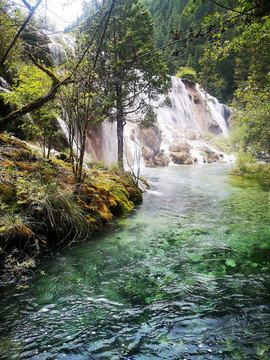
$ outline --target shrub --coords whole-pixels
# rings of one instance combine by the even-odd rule
[[[180,69],[176,74],[176,76],[180,78],[185,81],[185,80],[193,84],[195,84],[197,82],[197,78],[196,71],[191,68],[187,67],[180,67]]]

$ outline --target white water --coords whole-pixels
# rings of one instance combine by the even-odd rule
[[[165,97],[161,96],[159,102],[155,103],[157,118],[157,126],[161,132],[162,139],[160,149],[168,158],[170,155],[170,146],[184,144],[191,147],[190,154],[194,163],[204,163],[207,159],[201,154],[203,148],[206,147],[211,151],[219,155],[221,160],[227,162],[233,162],[234,158],[223,153],[214,147],[208,145],[202,136],[203,133],[210,132],[213,128],[219,137],[229,137],[229,128],[225,114],[229,112],[229,108],[224,105],[219,103],[217,99],[203,92],[198,85],[194,88],[186,85],[177,77],[172,77],[172,87],[167,96],[170,103],[164,101]],[[137,125],[127,122],[126,126],[130,130],[125,132],[127,137],[132,130],[134,136],[137,140],[138,145],[141,131]],[[128,153],[132,152],[132,146],[126,152]],[[127,147],[130,142],[128,138]],[[133,153],[131,157],[135,157]]]
[[[225,162],[233,162],[234,158],[223,153],[214,147],[207,144],[201,134],[210,131],[212,125],[220,137],[228,137],[229,133],[229,128],[225,117],[227,108],[216,99],[208,94],[205,95],[199,87],[194,88],[186,87],[184,83],[178,77],[172,77],[172,87],[167,96],[171,105],[165,105],[165,96],[161,96],[159,101],[155,102],[157,120],[156,125],[160,132],[161,140],[159,151],[163,151],[166,156],[170,157],[170,147],[173,145],[183,145],[190,146],[190,155],[194,163],[202,163],[206,162],[205,157],[201,154],[204,147],[219,155],[221,160]],[[124,132],[124,147],[125,165],[127,169],[131,166],[136,169],[144,166],[142,155],[142,148],[146,146],[141,141],[143,134],[147,133],[147,130],[141,130],[133,115],[127,121]],[[93,147],[89,142],[88,149],[94,159],[100,160],[109,164],[117,162],[117,146],[116,123],[104,122],[101,126],[101,130],[96,134],[98,139]],[[151,148],[151,144],[147,144],[147,147]],[[150,143],[154,135],[150,139]]]
[[[209,107],[212,117],[218,124],[220,127],[225,138],[229,136],[229,130],[228,126],[224,117],[224,113],[226,109],[226,107],[224,104],[220,104],[216,98],[210,95],[200,88],[200,87],[197,83],[196,88],[196,89],[201,96],[201,98],[206,97],[207,106]]]
[[[48,44],[50,51],[51,55],[56,66],[57,67],[61,66],[63,64],[64,60],[68,55],[68,52],[74,53],[75,46],[75,42],[76,40],[74,36],[62,33],[60,34],[51,34],[47,33],[46,35],[48,36],[51,42]]]
[[[190,153],[193,163],[202,163],[206,161],[202,154],[202,147],[207,146],[212,151],[220,155],[220,151],[206,144],[202,136],[203,133],[212,132],[222,137],[229,137],[229,129],[226,117],[230,109],[224,105],[219,103],[217,99],[206,93],[199,86],[193,87],[186,85],[177,77],[171,77],[172,81],[172,87],[167,96],[167,100],[163,94],[154,104],[156,108],[157,121],[155,125],[159,129],[160,134],[152,136],[161,136],[159,150],[154,149],[155,155],[159,152],[163,152],[168,158],[170,155],[170,147],[185,144],[191,148]],[[89,138],[87,142],[87,150],[92,159],[103,161],[109,164],[117,162],[117,144],[116,125],[109,122],[104,122],[97,130],[96,135],[94,131],[90,131]],[[137,168],[143,166],[142,147],[147,146],[152,151],[151,144],[142,144],[141,140],[143,133],[148,131],[142,131],[136,122],[139,116],[137,113],[134,119],[134,115],[128,119],[124,132],[124,147],[125,163],[127,168],[131,166]],[[56,35],[48,35],[51,41],[49,47],[56,66],[61,65],[69,50],[73,52],[75,48],[75,37],[66,34]],[[221,159],[231,163],[232,159],[223,154]],[[60,122],[62,129],[66,132],[65,126]],[[164,104],[169,100],[170,106]]]
[[[0,87],[3,88],[4,91],[11,92],[9,91],[10,87],[6,80],[0,76]]]
[[[186,88],[183,82],[177,77],[172,77],[172,86],[171,90],[168,94],[168,98],[171,100],[172,108],[164,107],[164,106],[158,109],[157,113],[162,126],[162,123],[184,129],[190,129],[199,130],[200,128],[198,121],[192,101],[192,97]]]

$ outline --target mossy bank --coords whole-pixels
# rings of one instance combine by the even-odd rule
[[[74,180],[72,166],[69,162],[55,158],[45,160],[25,143],[19,140],[0,134],[0,259],[1,283],[24,279],[22,275],[34,267],[39,254],[46,249],[60,244],[64,246],[72,241],[89,237],[92,232],[103,228],[117,217],[126,214],[142,201],[142,195],[132,178],[131,174],[114,169],[108,170],[85,170],[85,177],[83,183],[77,184]]]

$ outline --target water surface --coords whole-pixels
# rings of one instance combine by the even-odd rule
[[[20,290],[10,287],[2,291],[0,309],[0,358],[4,360],[22,359],[81,360],[85,359],[130,360],[265,359],[269,359],[269,331],[270,327],[269,294],[270,213],[269,202],[269,188],[259,183],[229,176],[227,165],[200,165],[194,166],[178,166],[159,169],[146,169],[144,174],[151,186],[151,190],[144,195],[144,203],[112,229],[81,243],[75,244],[64,250],[51,252],[45,256],[28,289]]]

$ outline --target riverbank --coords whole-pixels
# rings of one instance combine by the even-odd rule
[[[244,164],[233,167],[231,173],[233,175],[239,176],[252,180],[252,179],[257,180],[262,180],[266,181],[270,183],[270,164],[266,163],[262,163],[264,164]]]
[[[49,248],[60,244],[65,246],[78,238],[82,239],[88,237],[90,233],[101,229],[118,217],[123,215],[132,210],[134,206],[142,201],[142,193],[134,183],[130,174],[116,169],[107,170],[85,169],[85,178],[82,184],[75,184],[72,168],[72,164],[56,157],[48,160],[42,159],[39,152],[32,149],[24,142],[4,135],[0,135],[0,211],[0,263],[1,283],[7,283],[23,279],[25,274],[34,268],[39,254]]]

